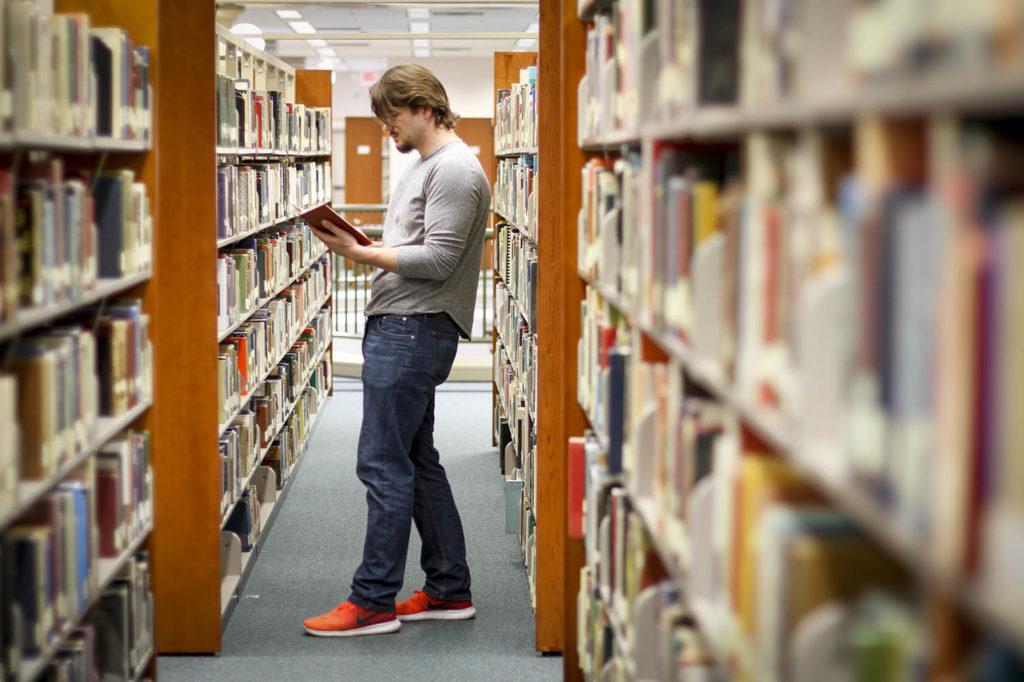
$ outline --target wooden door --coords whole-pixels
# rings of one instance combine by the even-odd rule
[[[374,117],[346,117],[345,138],[345,185],[344,190],[345,204],[382,204],[382,155],[383,145],[387,142],[380,124]]]
[[[495,167],[493,141],[493,121],[489,118],[461,118],[457,123],[456,132],[463,141],[474,151],[478,150],[478,157],[484,170],[487,175],[489,184],[493,189]]]

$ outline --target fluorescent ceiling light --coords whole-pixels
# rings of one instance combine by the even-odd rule
[[[418,58],[425,58],[430,57],[431,53],[429,49],[422,48],[418,48],[414,50],[414,56]]]
[[[536,21],[528,26],[525,30],[526,33],[539,33],[539,25]]]
[[[332,58],[337,56],[337,55],[334,49],[329,47],[325,47],[327,48],[322,48],[318,49],[318,53],[322,56]]]
[[[426,48],[430,46],[430,41],[425,39],[415,39],[411,42],[415,48]]]
[[[411,32],[416,33],[428,33],[430,30],[430,26],[428,22],[410,22],[410,28]]]
[[[244,42],[260,50],[264,50],[266,45],[264,40],[259,37],[262,33],[261,29],[253,23],[240,23],[232,26],[230,30],[233,34],[246,37]]]
[[[532,39],[520,39],[516,41],[515,47],[520,48],[531,48],[535,46],[536,40]]]
[[[301,13],[296,10],[276,10],[277,16],[282,19],[301,19],[302,17]]]
[[[320,39],[311,39],[306,42],[311,46],[317,48],[322,48],[327,46],[326,40]]]
[[[305,34],[312,34],[316,33],[316,29],[308,22],[304,21],[293,21],[288,24],[296,33]]]
[[[411,20],[426,20],[430,18],[429,9],[423,8],[409,8],[407,11],[408,18]]]

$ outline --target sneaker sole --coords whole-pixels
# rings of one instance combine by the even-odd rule
[[[474,618],[476,612],[474,606],[462,609],[454,610],[444,610],[424,611],[414,614],[397,616],[399,620],[405,622],[436,620],[462,620]]]
[[[395,632],[399,630],[401,626],[401,622],[398,619],[363,627],[345,630],[315,630],[304,626],[305,631],[311,635],[321,637],[348,637],[366,635],[383,634]]]

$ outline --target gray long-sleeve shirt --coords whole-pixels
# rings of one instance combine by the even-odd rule
[[[490,187],[479,161],[464,142],[459,140],[448,143],[414,163],[404,174],[391,199],[383,230],[383,246],[398,248],[397,274],[381,270],[373,279],[370,301],[365,311],[367,315],[390,314],[403,315],[445,312],[454,320],[463,336],[470,338],[473,322],[487,215],[490,203]]]

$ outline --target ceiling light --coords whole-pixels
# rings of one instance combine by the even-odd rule
[[[407,11],[408,18],[411,20],[425,20],[429,19],[430,14],[429,9],[423,8],[409,8]]]
[[[531,48],[535,46],[536,40],[532,39],[520,39],[516,41],[515,47],[520,48]]]
[[[425,58],[430,57],[430,50],[423,48],[418,48],[414,50],[414,56],[418,58]]]
[[[320,39],[311,39],[306,42],[311,46],[317,48],[322,48],[327,46],[326,40]]]
[[[301,19],[302,17],[301,13],[296,10],[276,10],[277,16],[282,19]]]
[[[416,33],[428,33],[430,30],[430,26],[428,22],[410,22],[410,28],[411,32]]]
[[[334,49],[329,47],[324,48],[317,49],[319,54],[324,57],[328,57],[332,58],[337,56],[337,55]]]
[[[431,41],[424,39],[415,39],[411,42],[415,48],[424,48],[429,47]]]
[[[302,34],[312,34],[316,33],[316,29],[308,22],[304,21],[293,21],[288,23],[294,32]]]
[[[265,49],[265,41],[259,37],[263,31],[257,26],[251,23],[240,23],[232,26],[230,30],[234,35],[245,36],[245,42],[250,45],[260,50]]]
[[[526,33],[539,33],[539,24],[535,22],[528,26],[525,30]]]

